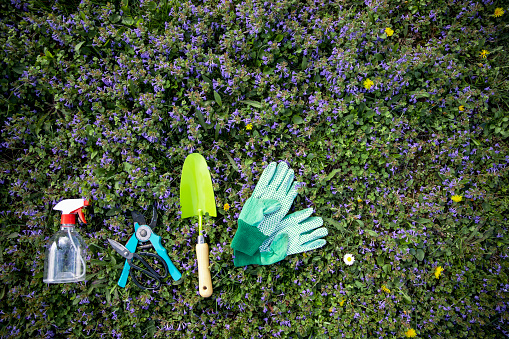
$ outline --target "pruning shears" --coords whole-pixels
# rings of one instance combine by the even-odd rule
[[[135,284],[139,287],[143,289],[155,290],[160,288],[162,279],[166,278],[168,274],[168,267],[166,263],[163,258],[156,254],[147,252],[142,252],[138,254],[130,252],[126,247],[119,243],[109,238],[108,240],[110,244],[120,255],[126,259],[130,267],[133,269],[140,271],[142,275],[149,277],[150,281],[153,279],[156,281],[156,286],[144,285],[137,279],[135,274],[132,275],[132,279]],[[150,257],[154,258],[162,263],[164,268],[163,274],[158,273],[143,257]],[[131,260],[136,259],[142,264],[143,268],[134,264]]]
[[[150,224],[146,224],[145,217],[140,213],[133,211],[132,216],[134,223],[135,232],[128,241],[125,246],[131,253],[135,253],[138,246],[138,242],[144,243],[145,242],[150,241],[151,245],[147,244],[139,246],[140,249],[145,249],[153,246],[157,253],[164,261],[172,278],[176,281],[180,279],[182,275],[172,262],[168,255],[166,250],[161,243],[161,237],[153,232],[153,228],[155,228],[157,221],[157,211],[153,205],[153,216]],[[130,270],[131,267],[127,259],[124,266],[121,276],[118,282],[119,287],[125,287]]]

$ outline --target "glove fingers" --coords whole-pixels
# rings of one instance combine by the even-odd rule
[[[272,162],[265,168],[253,192],[252,197],[256,197],[259,198],[260,196],[267,187],[273,178],[274,175],[276,171],[277,166],[277,162]]]
[[[286,216],[282,221],[285,225],[292,223],[300,223],[308,218],[313,212],[313,208],[308,208],[303,210],[302,210],[291,214]],[[322,225],[317,226],[318,227]]]
[[[277,190],[286,176],[288,171],[293,171],[289,169],[287,164],[284,162],[280,162],[277,166],[275,173],[273,176],[271,181],[268,186],[270,188],[268,194],[273,195]]]
[[[324,246],[326,244],[326,240],[322,239],[319,239],[309,243],[304,246],[304,250],[300,252],[303,252],[310,251]]]
[[[328,235],[328,230],[324,227],[322,227],[315,230],[309,234],[302,234],[299,240],[299,241],[302,245],[300,246],[308,248],[308,243],[310,243],[316,240],[324,237]]]
[[[294,171],[290,168],[286,173],[281,183],[277,188],[277,193],[283,196],[285,196],[290,192],[288,191],[292,188],[292,184],[294,181],[295,176],[294,175]]]
[[[297,187],[298,189],[299,182],[295,181],[288,190],[287,194],[288,194],[293,191],[297,192]]]
[[[263,214],[266,215],[275,212],[280,209],[281,205],[277,200],[271,199],[263,199],[265,200],[261,200],[261,201],[263,205]]]
[[[305,220],[298,225],[293,228],[298,231],[301,235],[302,236],[309,234],[312,231],[322,226],[323,224],[323,219],[320,217],[310,217]]]

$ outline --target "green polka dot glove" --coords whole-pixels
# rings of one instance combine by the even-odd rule
[[[272,161],[263,172],[254,190],[252,195],[246,202],[241,211],[238,221],[238,228],[232,241],[231,246],[235,251],[239,251],[251,256],[255,254],[263,243],[280,227],[280,223],[289,210],[297,194],[296,182],[294,182],[294,173],[285,162],[276,163]]]
[[[313,211],[312,207],[289,215],[281,221],[277,230],[265,240],[258,250],[252,255],[248,255],[239,251],[234,251],[234,265],[237,267],[245,266],[251,264],[268,265],[283,260],[286,256],[312,250],[324,246],[326,242],[323,237],[327,236],[328,232],[326,228],[322,226],[324,221],[319,217],[310,217]]]

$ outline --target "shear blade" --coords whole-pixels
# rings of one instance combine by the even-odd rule
[[[143,216],[144,215],[135,211],[132,211],[132,215],[133,221],[138,223],[140,225],[146,225],[145,217]]]
[[[151,221],[149,225],[150,228],[154,229],[156,227],[157,223],[157,221],[158,217],[156,208],[153,204],[152,207],[153,215]]]

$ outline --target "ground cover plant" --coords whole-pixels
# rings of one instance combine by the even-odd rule
[[[4,338],[104,338],[159,337],[266,338],[503,337],[508,336],[508,162],[508,9],[498,1],[439,0],[293,1],[91,1],[9,1],[0,3],[1,76],[0,267],[0,336]],[[230,243],[236,229],[236,220],[265,166],[272,161],[286,161],[303,184],[291,210],[313,207],[329,230],[326,247],[291,257],[273,265],[234,268]],[[154,292],[140,290],[130,281],[124,290],[116,285],[123,262],[106,241],[107,237],[125,243],[134,230],[128,210],[149,210],[152,203],[160,210],[158,230],[170,257],[186,278]],[[180,171],[186,156],[194,151],[204,155],[211,170],[219,217],[206,219],[206,241],[210,246],[214,295],[206,300],[198,295],[195,251],[198,223],[180,219],[179,196]],[[85,283],[48,285],[42,282],[45,242],[59,227],[59,216],[51,207],[64,198],[89,198],[88,224],[78,227],[88,244],[87,278]],[[351,266],[343,260],[348,253],[355,259]]]

